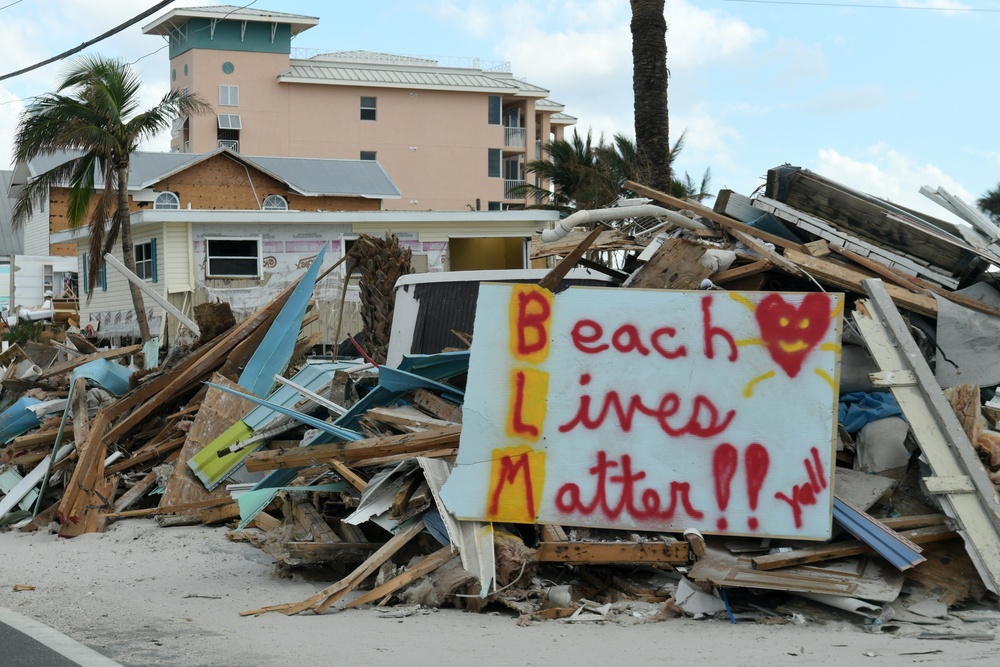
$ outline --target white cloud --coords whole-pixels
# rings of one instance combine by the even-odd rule
[[[0,169],[10,169],[14,137],[12,133],[18,122],[19,117],[23,109],[23,105],[18,97],[5,89],[0,87],[0,128],[10,128],[9,132],[0,132]],[[1,192],[0,196],[4,196]]]
[[[819,46],[806,44],[796,39],[782,39],[761,58],[760,66],[773,70],[770,80],[771,85],[777,88],[787,89],[825,80],[829,73],[829,66],[825,55]]]
[[[892,149],[882,143],[867,148],[862,155],[857,157],[846,156],[832,149],[821,149],[814,166],[809,168],[825,177],[874,196],[947,220],[956,220],[952,215],[919,193],[920,186],[942,187],[967,203],[973,203],[976,197],[959,182],[934,165],[921,164],[910,156]]]
[[[836,114],[868,112],[887,105],[888,100],[885,90],[878,86],[872,84],[850,89],[835,89],[812,98],[804,103],[803,108],[807,111],[824,114]]]

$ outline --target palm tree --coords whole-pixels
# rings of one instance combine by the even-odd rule
[[[616,134],[610,143],[604,141],[603,136],[594,144],[590,130],[584,138],[575,130],[570,140],[556,140],[543,146],[547,157],[527,163],[525,169],[551,184],[551,189],[528,184],[518,188],[517,193],[535,197],[539,201],[548,202],[548,206],[568,213],[577,210],[601,208],[611,205],[620,197],[632,197],[636,195],[624,188],[625,180],[651,184],[652,178],[647,166],[640,161],[636,142],[621,134]],[[712,196],[709,192],[711,173],[707,168],[698,184],[686,172],[683,179],[674,178],[665,191],[679,198],[701,201]],[[686,135],[685,130],[670,148],[665,161],[670,172],[684,146]]]
[[[993,188],[988,189],[984,195],[976,200],[976,204],[980,210],[987,214],[994,222],[1000,222],[1000,183]]]
[[[640,171],[649,175],[644,181],[652,188],[668,192],[672,183],[668,156],[670,152],[668,108],[668,81],[666,33],[667,27],[664,14],[665,0],[631,0],[631,23],[633,68],[634,122],[636,137],[637,155]]]
[[[106,253],[111,251],[120,235],[123,263],[134,273],[136,268],[131,235],[128,188],[131,155],[141,142],[168,128],[173,118],[202,112],[210,108],[205,102],[186,92],[170,91],[154,107],[144,111],[139,108],[140,78],[126,61],[96,56],[83,56],[70,62],[64,78],[56,92],[37,96],[22,114],[14,141],[14,161],[26,163],[38,157],[71,155],[70,159],[30,180],[15,202],[12,222],[17,227],[23,225],[37,207],[42,205],[53,187],[69,187],[67,217],[71,226],[90,224],[89,250],[91,258],[88,279],[93,286],[99,278]],[[151,339],[141,290],[129,282],[141,339],[145,342]],[[103,187],[98,193],[95,184],[98,174],[103,181]]]

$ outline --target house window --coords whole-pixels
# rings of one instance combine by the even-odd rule
[[[501,178],[501,150],[499,149],[490,148],[488,151],[488,177],[495,178]]]
[[[257,277],[261,276],[260,243],[259,239],[209,239],[207,243],[207,277]]]
[[[83,281],[84,292],[90,294],[93,290],[93,286],[89,284],[89,268],[90,266],[88,254],[84,253],[82,257]],[[107,285],[106,264],[101,266],[100,277],[101,287],[102,291],[107,291]]]
[[[490,95],[488,99],[488,123],[492,125],[497,125],[501,124],[501,106],[502,100],[501,96]]]
[[[360,99],[360,116],[361,120],[369,120],[373,121],[376,120],[376,109],[377,97],[370,97],[362,96]]]
[[[173,192],[161,192],[156,198],[153,205],[154,210],[178,210],[180,207],[179,197]]]
[[[239,146],[240,132],[242,125],[240,114],[218,114],[218,131],[217,135],[218,143],[219,148],[225,148],[234,152],[239,152]]]
[[[360,160],[370,161],[374,161],[377,159],[377,155],[376,151],[360,151]]]
[[[502,207],[501,202],[497,201],[489,201],[488,203],[487,210],[492,211],[501,211]]]
[[[134,245],[134,256],[136,268],[136,275],[140,278],[152,282],[157,282],[156,238],[147,242]]]
[[[263,203],[262,209],[266,211],[288,211],[288,203],[284,196],[271,194],[266,197]]]
[[[239,106],[239,87],[234,85],[219,85],[219,106]]]

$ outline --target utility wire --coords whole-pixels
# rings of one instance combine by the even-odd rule
[[[66,51],[46,60],[9,74],[0,75],[0,81],[21,75],[62,59],[79,52],[86,48],[120,32],[161,9],[172,2],[174,0],[165,0],[160,2],[138,15],[93,39],[87,41],[72,49]]]
[[[980,12],[995,13],[1000,12],[1000,8],[984,8],[957,6],[953,7],[943,6],[888,5],[884,4],[874,4],[839,2],[810,2],[803,0],[720,0],[724,2],[735,2],[757,4],[788,5],[803,6],[830,7],[877,9],[930,11],[949,12]]]
[[[2,6],[0,6],[0,11],[6,9],[22,2],[24,0],[16,0],[13,2],[11,2],[6,5]]]

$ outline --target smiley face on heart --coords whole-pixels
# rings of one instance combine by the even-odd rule
[[[780,294],[770,294],[761,301],[755,310],[755,314],[761,333],[761,338],[772,357],[792,379],[797,376],[807,355],[821,342],[830,324],[831,299],[824,293],[810,293],[805,295],[800,305],[796,306],[788,302]]]

